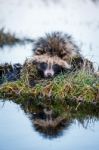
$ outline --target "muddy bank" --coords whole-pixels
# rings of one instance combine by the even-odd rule
[[[19,79],[20,77],[20,72],[22,68],[22,65],[18,63],[11,65],[13,64],[4,63],[6,64],[1,64],[0,67],[0,84],[4,83],[5,82],[11,81],[15,81]]]

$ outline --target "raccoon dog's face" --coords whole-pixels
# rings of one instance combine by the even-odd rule
[[[34,61],[36,65],[37,69],[39,73],[42,77],[49,78],[54,76],[58,74],[63,71],[63,70],[67,68],[68,69],[70,69],[71,66],[65,61],[61,60],[59,57],[55,56],[53,57],[45,55],[41,55],[37,56],[34,56]]]
[[[55,75],[59,74],[63,69],[62,67],[57,64],[53,64],[44,62],[40,62],[37,66],[37,68],[41,76],[44,77],[49,78],[54,76]]]

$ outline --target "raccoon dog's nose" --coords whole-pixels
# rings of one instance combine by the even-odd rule
[[[47,77],[52,77],[52,74],[51,73],[47,73]]]

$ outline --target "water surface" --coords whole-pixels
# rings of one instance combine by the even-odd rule
[[[0,48],[0,62],[1,64],[5,63],[9,63],[14,64],[15,63],[19,63],[23,64],[25,62],[26,58],[28,58],[32,56],[33,55],[32,52],[33,54],[32,49],[32,44],[27,43],[27,44],[22,45],[18,44],[16,44],[13,46],[5,46],[2,48]]]
[[[71,150],[75,149],[78,150],[94,150],[92,149],[98,150],[99,148],[99,141],[98,143],[99,135],[99,120],[95,118],[89,120],[89,119],[82,120],[84,121],[84,124],[81,123],[75,119],[68,123],[57,136],[51,136],[49,137],[46,132],[46,134],[43,134],[42,130],[36,130],[33,124],[34,124],[34,120],[29,119],[31,114],[27,114],[22,110],[20,106],[12,102],[8,101],[4,102],[1,100],[0,101],[0,149],[3,150],[31,150],[35,149],[37,150],[41,149],[42,150],[48,149],[49,150],[61,150],[59,149],[66,150],[66,149]]]

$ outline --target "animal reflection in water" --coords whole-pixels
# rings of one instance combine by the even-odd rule
[[[89,106],[82,105],[82,107],[78,109],[78,111],[74,110],[76,109],[67,105],[61,107],[65,109],[63,109],[62,108],[61,113],[55,113],[58,111],[54,109],[53,110],[51,109],[55,107],[53,106],[52,106],[48,103],[46,101],[45,105],[35,105],[33,101],[33,100],[29,99],[31,100],[27,99],[29,100],[23,102],[21,105],[21,107],[24,111],[30,120],[31,120],[33,128],[43,136],[51,139],[52,138],[56,138],[63,135],[64,131],[69,130],[69,127],[76,121],[84,127],[85,129],[89,127],[91,122],[93,123],[99,119],[99,107],[95,108],[97,107],[91,105]],[[78,108],[78,105],[77,106]]]
[[[31,120],[36,131],[37,131],[43,135],[44,136],[49,138],[53,138],[59,136],[61,136],[63,134],[63,130],[69,127],[72,121],[67,117],[65,116],[56,116],[51,109],[48,109],[46,108],[37,113],[29,113],[28,111],[28,115]]]

